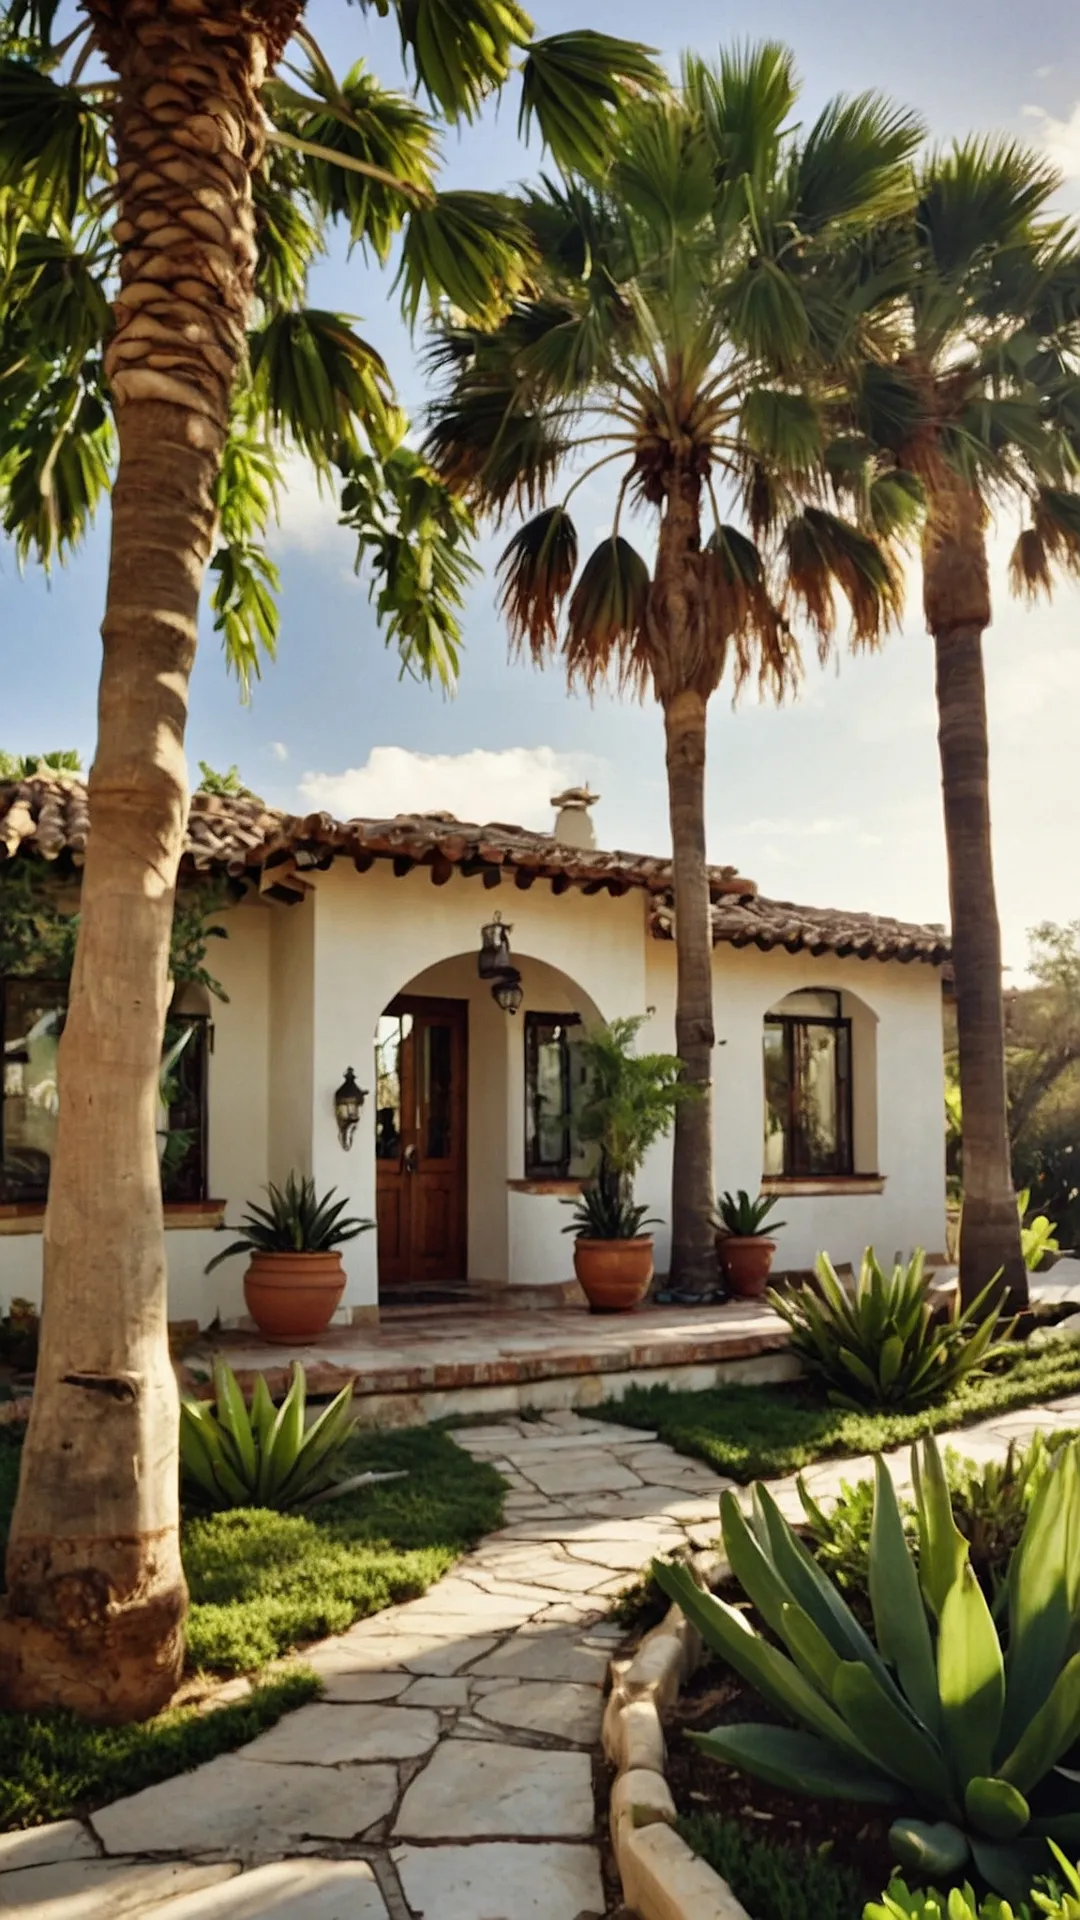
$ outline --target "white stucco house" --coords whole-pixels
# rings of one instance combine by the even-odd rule
[[[228,931],[208,956],[229,1000],[184,987],[173,1002],[181,1049],[172,1071],[168,1227],[171,1320],[232,1323],[242,1317],[242,1257],[205,1274],[221,1232],[268,1181],[300,1169],[379,1226],[348,1244],[344,1319],[363,1320],[384,1304],[447,1289],[557,1286],[573,1274],[563,1201],[574,1193],[582,1163],[566,1120],[576,1024],[653,1009],[646,1044],[674,1048],[675,964],[668,862],[596,848],[588,796],[575,792],[562,800],[550,835],[434,814],[378,820],[285,817],[255,800],[194,796],[182,876],[229,883],[235,897],[212,917]],[[949,953],[943,928],[769,901],[732,867],[713,868],[716,1186],[782,1194],[777,1269],[806,1269],[821,1248],[846,1261],[872,1242],[883,1255],[946,1243],[942,1089],[942,973]],[[15,1295],[38,1299],[62,984],[24,977],[0,980],[4,1075],[0,1130],[0,1310]],[[0,784],[0,914],[5,862],[44,861],[75,884],[89,829],[85,789],[75,780]],[[477,968],[483,930],[498,914],[507,932],[522,1004],[508,1013]],[[670,1142],[652,1152],[637,1191],[661,1217],[668,1213]],[[333,1098],[349,1067],[367,1096],[349,1149],[340,1138]],[[667,1263],[666,1229],[657,1234],[658,1270]]]

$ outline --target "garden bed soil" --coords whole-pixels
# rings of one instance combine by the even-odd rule
[[[816,1857],[823,1854],[856,1874],[865,1900],[878,1899],[895,1869],[888,1842],[889,1814],[879,1807],[792,1795],[710,1758],[687,1736],[727,1724],[767,1721],[783,1724],[760,1695],[719,1658],[707,1658],[663,1717],[667,1752],[666,1776],[678,1811],[682,1817],[710,1813],[739,1822],[765,1841]],[[737,1590],[721,1590],[721,1598],[737,1599]]]

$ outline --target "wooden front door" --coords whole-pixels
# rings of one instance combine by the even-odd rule
[[[467,1002],[405,995],[393,1001],[378,1023],[376,1042],[376,1137],[379,1288],[465,1280],[467,1268],[466,1151]]]

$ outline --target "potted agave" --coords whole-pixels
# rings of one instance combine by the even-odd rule
[[[637,1305],[648,1291],[654,1272],[652,1235],[642,1229],[659,1223],[634,1201],[633,1184],[650,1146],[670,1130],[676,1108],[689,1091],[680,1081],[680,1062],[674,1054],[637,1054],[634,1043],[647,1016],[621,1018],[592,1030],[578,1043],[587,1089],[575,1124],[579,1139],[599,1149],[597,1176],[583,1190],[566,1231],[575,1235],[574,1271],[594,1313],[625,1311]]]
[[[267,1185],[268,1206],[251,1205],[237,1230],[240,1236],[207,1264],[207,1273],[238,1252],[248,1252],[251,1258],[243,1280],[246,1305],[261,1333],[271,1342],[288,1345],[310,1342],[325,1330],[340,1302],[346,1281],[339,1247],[374,1226],[371,1220],[342,1217],[348,1201],[335,1201],[335,1189],[319,1198],[313,1179],[290,1173],[283,1187]]]
[[[738,1297],[757,1298],[764,1296],[777,1243],[769,1236],[787,1223],[768,1219],[776,1204],[776,1198],[761,1194],[754,1200],[746,1190],[739,1189],[736,1195],[726,1192],[719,1197],[714,1218],[717,1252],[725,1282],[730,1292]]]

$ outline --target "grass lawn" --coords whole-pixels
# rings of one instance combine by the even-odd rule
[[[185,1518],[181,1546],[191,1596],[187,1663],[190,1671],[223,1674],[256,1673],[276,1656],[425,1590],[501,1518],[504,1484],[492,1466],[477,1461],[436,1428],[358,1435],[347,1454],[349,1472],[405,1469],[408,1475],[315,1508],[310,1516],[254,1510]],[[240,1746],[319,1689],[313,1674],[296,1671],[266,1677],[245,1701],[203,1713],[189,1706],[172,1709],[143,1726],[101,1730],[59,1714],[36,1719],[0,1713],[0,1830],[35,1824],[108,1800],[201,1764],[213,1755]],[[0,1544],[15,1496],[21,1438],[0,1428]]]
[[[695,1392],[660,1387],[631,1389],[625,1397],[591,1410],[593,1416],[655,1432],[675,1450],[702,1458],[718,1472],[740,1481],[785,1475],[823,1458],[868,1453],[905,1444],[925,1433],[961,1427],[1010,1410],[1031,1406],[1080,1390],[1080,1346],[1064,1345],[1032,1353],[1022,1349],[1015,1362],[963,1385],[938,1402],[915,1413],[853,1413],[828,1407],[821,1394],[802,1382],[778,1386],[727,1386]]]

